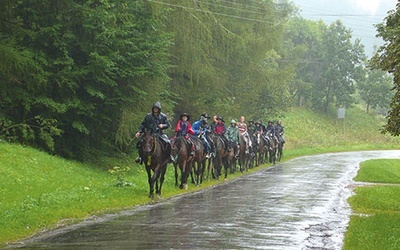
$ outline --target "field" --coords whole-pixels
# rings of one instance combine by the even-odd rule
[[[8,243],[48,230],[81,221],[91,217],[114,212],[144,204],[149,203],[147,177],[143,166],[134,163],[135,154],[122,159],[100,159],[96,164],[82,163],[70,161],[24,146],[0,142],[0,246],[4,246]],[[346,110],[346,119],[336,120],[336,114],[321,115],[308,110],[298,108],[290,111],[282,120],[285,127],[286,142],[283,161],[300,156],[328,152],[379,149],[397,149],[399,140],[386,135],[382,135],[379,131],[383,121],[358,109]],[[182,190],[175,187],[175,183],[172,165],[169,166],[163,191],[163,199],[187,192],[191,192],[210,187],[224,181],[206,181],[200,188],[189,184],[189,190]],[[271,166],[265,165],[249,171],[249,173]],[[229,175],[228,178],[237,178],[243,175],[239,173],[234,175]]]

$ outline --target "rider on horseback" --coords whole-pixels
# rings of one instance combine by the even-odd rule
[[[252,146],[252,142],[249,136],[247,129],[247,124],[245,122],[245,117],[243,116],[241,116],[238,125],[239,132],[243,139],[246,143],[246,154],[248,154]]]
[[[224,142],[225,150],[229,152],[231,151],[231,148],[229,147],[229,143],[226,137],[224,136],[226,131],[226,127],[223,118],[220,116],[218,116],[217,119],[217,123],[214,128],[214,132],[216,135],[220,135],[221,138]]]
[[[254,122],[254,120],[250,120],[248,121],[247,130],[249,135],[251,139],[253,139],[255,135],[256,128]]]
[[[284,127],[281,123],[281,120],[278,120],[276,125],[275,126],[275,133],[279,140],[283,144],[285,143],[284,132]]]
[[[189,135],[189,134],[194,135],[195,133],[192,128],[192,126],[189,121],[190,117],[187,113],[183,113],[182,115],[181,113],[180,119],[177,124],[175,128],[176,136],[182,136],[188,141],[190,149],[190,154],[194,156],[195,152],[194,144],[191,139]]]
[[[167,135],[163,133],[163,130],[168,129],[170,126],[167,116],[161,112],[161,106],[160,102],[156,102],[152,107],[151,112],[146,115],[143,120],[141,124],[139,129],[135,135],[136,138],[139,138],[146,130],[150,130],[158,136],[166,145],[165,151],[170,155],[170,159],[172,162],[174,158],[173,158],[171,154],[171,144],[169,139]],[[140,164],[143,162],[140,155],[135,161]],[[141,139],[137,144],[137,148],[140,148]]]
[[[234,151],[235,157],[238,158],[238,154],[239,138],[239,132],[236,121],[233,118],[231,121],[231,125],[228,127],[225,135],[227,138],[231,146],[233,147]]]
[[[277,138],[275,132],[275,127],[273,123],[274,122],[270,120],[269,122],[268,120],[268,124],[266,128],[267,134],[272,140],[276,140],[277,142]]]
[[[195,135],[201,139],[205,148],[206,153],[206,157],[207,159],[211,157],[212,149],[211,150],[211,145],[207,138],[207,134],[209,127],[208,122],[207,124],[207,119],[210,118],[207,114],[203,113],[198,121],[194,122],[192,126]]]

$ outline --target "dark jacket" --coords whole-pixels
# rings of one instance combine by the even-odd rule
[[[161,106],[158,102],[153,105],[152,112],[147,114],[144,118],[143,122],[142,122],[138,131],[139,132],[143,133],[144,131],[149,129],[153,131],[153,133],[163,134],[163,130],[169,128],[170,124],[167,117],[164,113],[161,112]],[[153,112],[153,108],[157,107],[160,111],[158,115],[157,115]],[[162,124],[162,129],[158,128],[158,124]]]

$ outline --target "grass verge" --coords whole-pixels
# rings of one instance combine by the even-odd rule
[[[345,235],[344,249],[400,249],[400,229],[398,225],[400,224],[400,201],[398,198],[400,195],[400,160],[394,159],[385,159],[381,160],[371,160],[363,162],[355,179],[357,181],[376,183],[370,185],[358,187],[354,190],[356,194],[348,199],[354,214],[351,217],[350,223]]]

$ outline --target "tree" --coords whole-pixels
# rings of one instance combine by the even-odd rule
[[[337,107],[342,106],[350,106],[354,101],[353,95],[355,91],[355,83],[358,81],[356,72],[358,67],[362,67],[361,63],[365,58],[364,47],[357,38],[353,45],[351,38],[351,31],[345,28],[339,20],[330,25],[323,35],[321,44],[316,53],[320,63],[320,72],[315,72],[321,76],[313,82],[312,95],[312,103],[313,107],[327,112],[332,103]]]
[[[2,119],[8,123],[2,123],[0,131],[5,131],[4,127],[13,128],[19,124],[34,136],[19,136],[18,131],[5,130],[12,133],[7,138],[16,137],[17,141],[39,145],[33,140],[44,131],[44,125],[49,124],[63,134],[54,138],[54,152],[69,157],[84,159],[118,151],[116,141],[126,141],[130,134],[120,132],[120,128],[125,122],[127,110],[135,112],[143,105],[159,97],[168,87],[166,83],[168,79],[166,72],[169,66],[166,50],[171,44],[170,35],[157,29],[165,13],[159,12],[159,16],[154,16],[151,5],[144,1],[121,1],[71,0],[49,1],[42,0],[34,1],[25,1],[9,1],[1,17],[6,16],[0,22],[1,35],[0,52],[5,54],[11,67],[4,64],[0,70],[0,85],[4,91],[0,100]],[[159,91],[154,94],[154,87]]]
[[[390,101],[393,95],[390,90],[392,89],[392,82],[393,80],[391,76],[386,73],[376,69],[374,70],[370,70],[367,75],[364,81],[360,81],[357,85],[359,90],[360,90],[360,94],[361,98],[365,101],[366,105],[366,110],[368,113],[371,108],[374,109],[380,107],[388,110]]]
[[[400,4],[398,3],[395,10],[389,12],[383,23],[377,24],[377,36],[383,39],[384,43],[370,61],[370,65],[374,68],[389,72],[393,75],[394,85],[393,89],[394,93],[390,103],[390,109],[387,116],[387,124],[383,128],[382,133],[389,133],[394,136],[400,136],[400,67],[399,63],[400,45]]]

